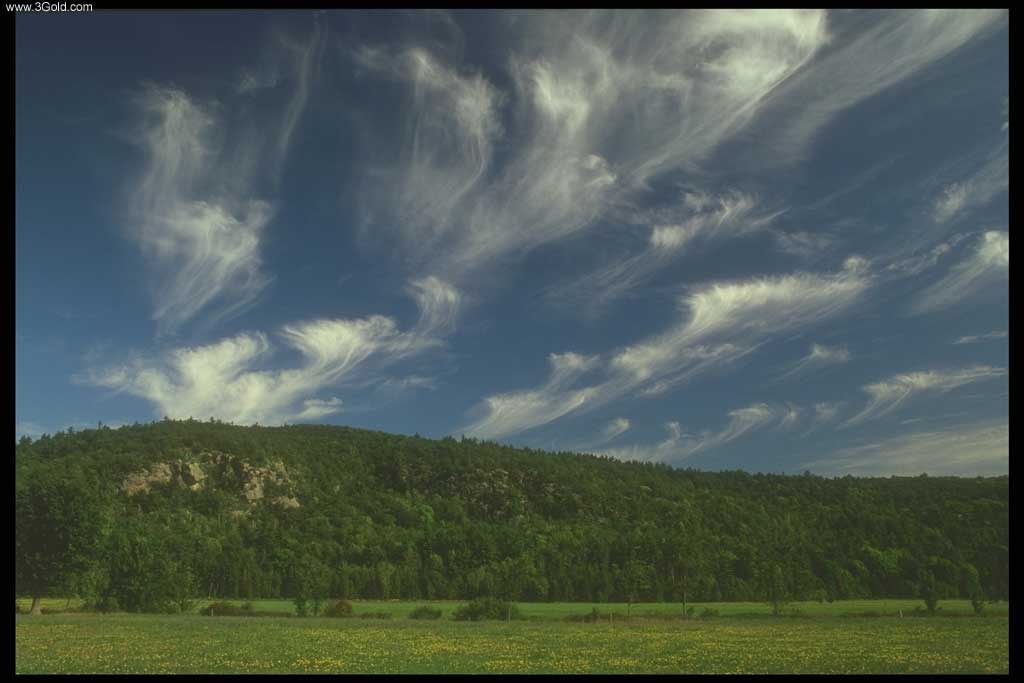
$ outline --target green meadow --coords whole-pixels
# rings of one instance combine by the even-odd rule
[[[451,619],[457,601],[353,601],[354,618],[296,618],[292,603],[281,600],[252,601],[257,610],[281,613],[281,617],[207,617],[196,614],[150,615],[75,613],[76,601],[45,600],[43,616],[16,615],[16,672],[24,673],[718,673],[1008,673],[1008,602],[987,605],[984,616],[974,616],[968,601],[942,601],[937,616],[913,616],[922,603],[914,600],[879,600],[791,603],[787,616],[771,617],[769,606],[759,603],[694,604],[697,616],[707,609],[717,612],[712,618],[681,619],[681,604],[643,604],[519,603],[522,620],[507,622],[456,622]],[[440,621],[409,620],[411,610],[425,603],[443,611]],[[589,623],[568,620],[591,612],[596,606],[603,618]],[[391,615],[359,619],[360,614]]]

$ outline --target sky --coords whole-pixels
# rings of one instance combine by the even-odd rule
[[[17,15],[15,38],[15,437],[172,417],[266,425],[324,423],[435,437],[474,438],[548,450],[585,452],[706,470],[812,472],[828,476],[993,475],[1008,473],[1008,12],[1004,10],[739,10],[684,11],[392,11],[110,12]]]

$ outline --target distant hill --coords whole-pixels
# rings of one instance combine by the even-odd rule
[[[90,568],[67,580],[63,593],[118,596],[123,607],[144,606],[149,583],[165,581],[194,596],[288,598],[313,583],[326,595],[354,598],[465,598],[489,594],[519,600],[654,601],[764,600],[774,594],[793,599],[918,596],[931,589],[940,597],[969,597],[975,575],[986,598],[1008,598],[1008,477],[828,478],[687,470],[587,455],[543,452],[468,439],[428,439],[334,426],[243,427],[214,422],[166,420],[151,424],[61,433],[16,445],[16,498],[22,502],[39,482],[60,480],[91,494],[109,517],[100,549],[90,550]]]

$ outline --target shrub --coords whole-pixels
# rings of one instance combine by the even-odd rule
[[[410,613],[409,618],[412,619],[420,619],[433,620],[440,619],[442,615],[442,610],[428,606],[419,606]]]
[[[212,603],[198,612],[205,616],[266,617],[287,617],[292,615],[271,611],[257,611],[251,602],[246,602],[239,606],[221,601]]]
[[[699,618],[703,620],[706,620],[718,617],[719,615],[718,611],[714,609],[705,607],[700,613]]]
[[[353,616],[353,606],[346,600],[339,600],[325,609],[323,612],[323,617],[338,618],[350,617]]]
[[[456,610],[453,619],[459,621],[472,621],[518,619],[523,619],[516,606],[509,602],[491,598],[481,598],[472,601]]]
[[[251,603],[246,603],[241,606],[234,605],[226,602],[219,601],[210,604],[205,608],[200,611],[200,614],[206,616],[255,616]]]
[[[685,614],[685,619],[694,619],[696,610],[692,605],[686,609]]]
[[[607,619],[608,617],[602,614],[598,608],[594,607],[590,613],[584,614],[569,615],[564,618],[565,621],[576,622],[594,623],[603,619]]]
[[[120,611],[120,605],[118,600],[116,597],[109,595],[101,596],[96,602],[91,605],[91,610],[101,613],[108,613]]]
[[[365,612],[355,616],[364,619],[389,619],[392,617],[391,613],[373,612]]]

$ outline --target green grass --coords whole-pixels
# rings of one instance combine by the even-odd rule
[[[616,617],[625,616],[628,610],[632,617],[665,617],[680,616],[683,607],[678,603],[637,603],[628,608],[625,603],[596,603],[556,602],[552,603],[516,603],[523,616],[530,620],[558,620],[570,616],[587,614],[595,607],[604,614],[614,613]],[[898,616],[901,610],[905,617],[924,606],[923,600],[905,599],[884,599],[880,600],[852,600],[828,602],[794,602],[786,605],[786,613],[797,611],[799,616],[812,617],[852,617],[874,614],[885,616]],[[352,600],[354,616],[366,613],[389,613],[394,618],[404,618],[418,606],[429,605],[442,611],[442,619],[450,619],[457,608],[468,601],[392,601]],[[731,603],[690,603],[698,616],[705,607],[716,610],[720,617],[746,617],[771,615],[771,608],[764,602],[735,602]],[[289,600],[255,600],[250,600],[255,610],[295,615],[295,604]],[[973,611],[969,600],[941,600],[939,604],[939,615],[973,616]],[[83,601],[76,599],[42,599],[43,610],[54,612],[80,609]],[[1008,616],[1008,602],[986,603],[984,616]],[[215,600],[197,600],[193,610],[197,612]],[[32,601],[26,599],[19,599],[18,603],[23,612],[27,612]],[[245,600],[226,600],[240,606]]]
[[[359,673],[526,672],[774,673],[959,673],[1008,671],[1008,618],[1000,617],[981,619],[846,619],[828,616],[815,619],[736,618],[707,621],[663,621],[638,619],[628,623],[575,624],[552,620],[513,623],[392,620],[270,618],[68,614],[37,617],[16,616],[16,671],[20,673],[200,673],[349,672]]]
[[[632,606],[633,620],[585,624],[563,621],[564,616],[588,614],[592,607],[625,615],[626,606],[571,603],[519,603],[527,622],[451,622],[458,601],[354,601],[354,613],[391,613],[393,619],[284,618],[295,610],[289,601],[253,601],[259,611],[280,611],[282,618],[206,617],[195,615],[147,615],[71,613],[16,617],[16,671],[20,673],[232,673],[329,672],[377,673],[512,672],[565,673],[576,672],[719,673],[953,673],[1008,672],[1008,603],[988,605],[985,618],[847,618],[845,614],[910,612],[922,602],[910,600],[857,601],[794,604],[806,618],[772,618],[762,603],[696,604],[698,614],[705,605],[717,610],[722,618],[705,621],[664,619],[680,612],[679,604],[641,604]],[[417,606],[427,603],[444,611],[441,621],[417,621],[404,618]],[[942,613],[972,615],[967,601],[941,601]],[[43,607],[64,608],[67,600],[50,600]]]

